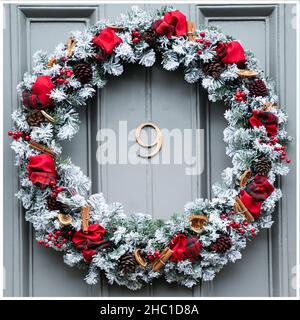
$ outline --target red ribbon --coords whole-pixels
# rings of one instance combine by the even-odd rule
[[[104,53],[108,55],[112,53],[114,48],[121,43],[122,43],[122,39],[116,35],[115,31],[111,28],[107,27],[100,32],[98,36],[94,36],[93,40],[92,40],[94,44],[98,47],[103,50]]]
[[[253,110],[252,113],[253,115],[249,120],[250,125],[254,128],[255,127],[265,126],[267,133],[271,136],[276,136],[278,133],[278,117],[272,113],[259,110]]]
[[[41,155],[33,156],[29,157],[29,160],[27,168],[29,175],[29,179],[35,184],[37,184],[42,188],[46,187],[50,182],[52,180],[56,180],[56,176],[57,176],[55,168],[54,160],[53,159],[50,155],[46,154],[39,154]]]
[[[188,259],[192,262],[194,262],[199,258],[202,246],[197,236],[189,236],[189,237],[183,234],[179,234],[175,236],[174,236],[171,241],[169,245],[170,249],[172,249],[173,253],[170,259],[170,261],[175,262],[184,260]]]
[[[178,10],[174,10],[176,11],[170,11],[165,14],[163,19],[160,19],[155,22],[152,26],[153,30],[154,28],[158,34],[164,35],[170,38],[174,35],[178,36],[177,37],[181,36],[185,36],[187,33],[187,26],[186,17],[183,13]]]
[[[110,245],[110,242],[105,239],[105,235],[106,231],[103,227],[98,224],[93,224],[88,227],[88,232],[84,234],[81,230],[74,233],[73,238],[72,236],[72,241],[77,249],[82,250],[83,255],[84,259],[88,263],[92,261],[93,256],[97,251],[97,249],[106,247]]]
[[[51,92],[54,87],[55,87],[51,80],[51,76],[38,76],[35,82],[32,87],[31,92],[32,93],[27,93],[29,92],[25,91],[22,93],[23,103],[25,106],[30,106],[34,109],[40,108],[44,108],[51,105],[52,104],[52,100],[50,97]]]
[[[261,210],[262,202],[268,198],[274,190],[274,188],[268,181],[266,176],[262,176],[256,175],[251,183],[246,186],[246,188],[240,191],[240,199],[255,219],[260,216]]]
[[[240,67],[241,67],[245,64],[246,60],[243,47],[241,45],[238,41],[231,41],[231,42],[224,44],[223,42],[219,42],[217,46],[216,52],[219,57],[224,64],[236,64]]]

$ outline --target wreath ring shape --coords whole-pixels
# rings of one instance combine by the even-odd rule
[[[19,168],[20,189],[17,195],[21,200],[26,211],[25,219],[33,224],[37,241],[40,245],[61,252],[67,265],[85,268],[87,272],[85,279],[88,284],[96,284],[101,270],[110,284],[115,283],[135,290],[163,275],[167,281],[191,287],[201,280],[212,280],[223,266],[240,258],[247,241],[253,239],[262,228],[271,228],[274,206],[281,196],[281,189],[273,187],[277,176],[287,174],[290,161],[286,156],[286,146],[291,139],[284,128],[287,121],[286,113],[277,106],[278,98],[274,92],[273,85],[264,75],[252,53],[245,50],[240,42],[224,34],[216,27],[201,26],[196,30],[192,21],[187,21],[183,13],[170,7],[164,7],[153,13],[146,12],[137,7],[132,7],[131,11],[123,15],[113,24],[108,21],[101,21],[82,32],[73,32],[66,45],[58,45],[52,55],[39,51],[34,55],[34,67],[31,74],[25,74],[23,80],[17,87],[23,104],[12,114],[13,129],[7,133],[14,138],[11,145],[16,154],[16,164]],[[232,167],[224,170],[222,174],[222,182],[213,186],[214,199],[208,200],[198,199],[185,205],[183,213],[174,215],[167,221],[155,220],[145,213],[126,216],[120,203],[107,204],[102,194],[89,195],[90,181],[69,159],[62,159],[60,141],[72,138],[79,129],[77,108],[86,105],[87,100],[95,94],[95,87],[101,88],[105,85],[107,76],[119,76],[123,71],[123,64],[136,63],[150,68],[160,56],[162,68],[172,71],[180,67],[184,70],[184,79],[189,83],[200,83],[207,91],[209,101],[224,101],[226,108],[225,115],[228,125],[224,131],[224,140],[227,144],[226,154],[232,158]]]

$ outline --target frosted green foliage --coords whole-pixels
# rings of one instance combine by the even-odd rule
[[[31,133],[31,137],[34,141],[39,142],[46,144],[51,143],[53,136],[53,125],[50,123],[43,123],[39,126],[41,127],[36,127],[32,128]]]
[[[78,114],[74,109],[68,110],[70,111],[65,112],[66,110],[61,109],[61,113],[58,114],[59,120],[62,124],[58,131],[57,136],[59,140],[70,140],[79,130],[79,124],[80,122]]]
[[[20,109],[18,109],[14,111],[11,117],[12,117],[13,123],[17,130],[20,131],[25,131],[29,130],[29,126],[26,120],[26,114]]]
[[[155,50],[151,49],[142,56],[139,63],[140,64],[146,67],[150,67],[154,64],[156,60],[156,56],[154,51]]]

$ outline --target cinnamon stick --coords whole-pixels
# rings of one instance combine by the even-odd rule
[[[240,177],[240,186],[241,188],[245,187],[247,183],[251,176],[251,172],[248,168],[247,170],[245,170],[243,174]]]
[[[254,217],[252,215],[245,206],[238,196],[235,199],[234,210],[238,213],[243,215],[248,222],[252,222],[254,219]]]
[[[152,265],[152,269],[155,273],[157,271],[166,264],[167,261],[169,260],[173,253],[173,249],[172,251],[169,247],[166,247],[162,252],[161,254],[161,258],[154,261]]]
[[[195,41],[195,26],[193,22],[189,20],[187,22],[187,33],[188,41]]]
[[[89,221],[90,205],[85,205],[87,206],[82,207],[81,211],[82,225],[82,232],[84,233],[88,233]]]
[[[67,47],[66,52],[67,50],[67,55],[68,57],[72,56],[74,47],[75,47],[76,43],[76,41],[72,38],[70,37],[67,42]]]
[[[40,151],[49,155],[53,157],[55,156],[55,154],[52,150],[45,146],[36,142],[37,141],[31,140],[29,142],[29,146],[34,149]]]

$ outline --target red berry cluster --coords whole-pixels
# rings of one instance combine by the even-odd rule
[[[243,91],[241,91],[238,89],[235,94],[235,101],[242,102],[246,102],[245,96],[246,98],[246,93]]]
[[[153,253],[155,254],[152,254],[148,255],[148,259],[151,263],[152,262],[156,259],[160,259],[161,257],[161,252],[160,254],[159,250],[157,250]]]
[[[69,82],[70,81],[66,78],[70,78],[73,74],[74,73],[72,69],[66,68],[61,68],[60,71],[60,76],[55,78],[55,81],[59,84],[68,84]]]
[[[206,34],[204,33],[206,32],[202,31],[199,34],[200,38],[196,38],[195,41],[200,44],[198,51],[199,56],[200,55],[204,52],[202,51],[207,48],[211,43],[212,42],[208,39],[205,39]]]
[[[58,193],[62,192],[64,189],[64,187],[62,186],[57,187],[56,182],[55,180],[51,180],[50,183],[50,185],[53,191],[51,194],[51,198],[56,199],[58,195]]]
[[[244,220],[242,224],[239,222],[235,221],[231,218],[229,218],[230,221],[227,227],[228,229],[233,228],[231,229],[236,229],[240,234],[244,235],[247,231],[250,232],[250,233],[252,237],[256,236],[256,233],[255,228],[251,228],[250,230],[246,230],[249,225],[248,221]],[[220,217],[223,220],[227,219],[227,215],[224,213],[222,213]],[[227,213],[234,216],[235,212],[234,210],[231,210]]]
[[[223,212],[220,216],[221,219],[223,220],[227,219],[227,215],[224,213]],[[235,214],[235,211],[234,210],[230,210],[228,213],[228,214],[233,215]]]
[[[132,42],[135,43],[139,42],[141,38],[141,35],[139,31],[135,30],[134,31],[133,30],[131,34],[132,36]]]
[[[273,146],[273,150],[276,151],[278,151],[280,154],[280,158],[282,161],[286,161],[287,164],[290,164],[291,162],[291,160],[287,158],[286,159],[287,154],[285,150],[286,150],[286,147],[282,145],[279,144],[279,139],[274,137],[269,137],[271,138],[263,139],[259,139],[259,144],[268,143],[269,146]]]
[[[63,245],[70,241],[70,237],[74,234],[73,233],[70,229],[67,233],[63,234],[62,229],[58,230],[54,233],[48,233],[45,239],[45,240],[40,239],[39,241],[38,239],[38,244],[43,245],[43,243],[46,248],[49,248],[50,246],[54,246],[58,248],[59,249],[61,249]]]
[[[68,60],[68,58],[64,56],[60,58],[60,60],[63,64],[64,63]]]
[[[24,140],[29,141],[30,139],[30,135],[29,135],[26,133],[22,131],[16,132],[14,132],[10,130],[9,132],[8,130],[8,134],[10,137],[11,135],[13,139],[18,140],[21,138],[24,138]]]

